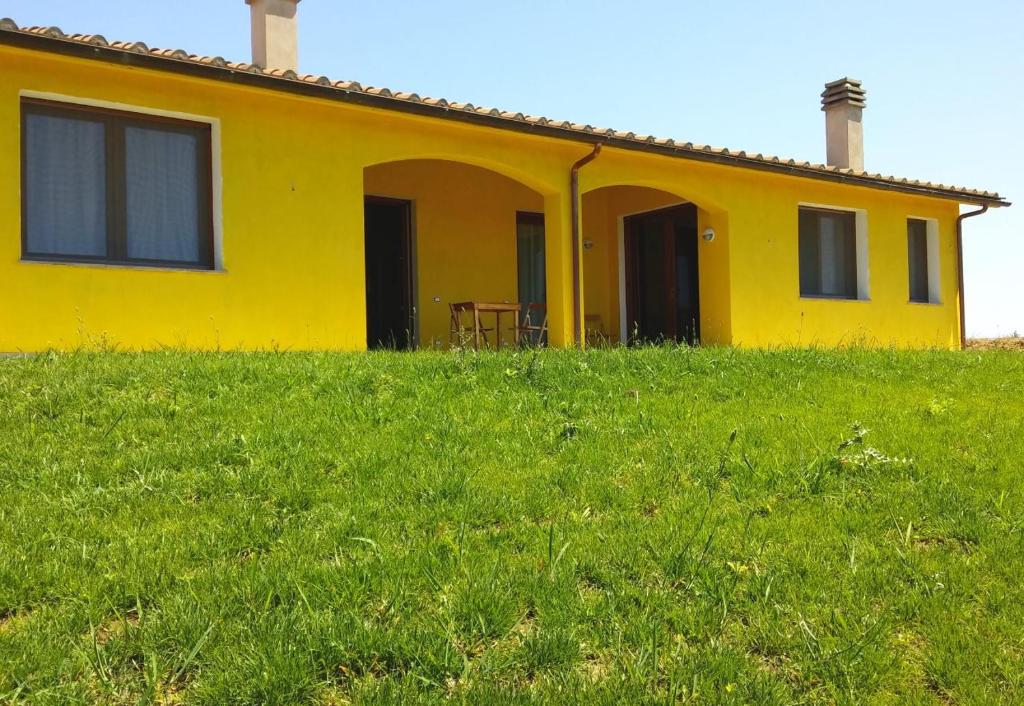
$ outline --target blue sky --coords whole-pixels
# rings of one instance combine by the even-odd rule
[[[869,95],[864,127],[868,170],[994,190],[1020,203],[967,222],[965,241],[968,331],[971,335],[1024,334],[1024,100],[1023,4],[1017,0],[954,2],[943,0],[859,0],[853,4],[803,0],[718,0],[634,0],[630,3],[595,0],[519,0],[515,2],[305,0],[300,6],[300,68],[306,72],[559,118],[816,161],[824,161],[824,123],[818,96],[825,81],[847,75],[863,80]],[[243,0],[175,0],[171,2],[128,0],[0,0],[0,14],[23,24],[56,25],[69,32],[86,32],[241,60],[249,59],[248,9]]]

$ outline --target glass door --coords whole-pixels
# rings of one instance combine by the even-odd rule
[[[517,217],[517,267],[518,299],[522,307],[520,314],[520,325],[524,322],[531,304],[546,305],[546,277],[544,219],[543,214],[536,213],[518,212]],[[540,321],[532,321],[536,325]]]
[[[628,217],[625,222],[626,292],[628,337],[631,341],[654,343],[673,341],[695,345],[699,340],[699,288],[696,208],[690,204]]]

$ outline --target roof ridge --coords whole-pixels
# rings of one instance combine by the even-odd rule
[[[285,82],[319,85],[346,93],[366,95],[398,104],[421,105],[447,112],[460,112],[504,121],[614,140],[623,144],[651,145],[662,148],[675,155],[711,155],[741,166],[787,167],[809,177],[844,177],[853,179],[863,185],[878,185],[903,186],[905,191],[925,191],[949,197],[959,196],[1005,206],[1010,204],[996,192],[881,175],[802,160],[733,150],[654,136],[537,116],[440,98],[424,97],[415,92],[395,91],[381,87],[363,86],[355,81],[333,80],[326,76],[298,73],[292,70],[265,69],[251,63],[230,61],[220,56],[205,56],[192,54],[182,49],[151,48],[143,42],[109,41],[101,34],[67,34],[57,27],[30,26],[21,28],[12,18],[0,18],[0,32],[37,36],[50,40],[91,46],[106,50],[150,56],[164,60],[205,66],[237,72],[256,74]],[[849,83],[859,87],[860,81],[845,78],[832,83],[838,85]]]

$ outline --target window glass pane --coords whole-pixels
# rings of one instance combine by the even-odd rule
[[[853,214],[822,214],[820,220],[822,283],[822,294],[828,296],[856,298],[856,247]]]
[[[929,302],[929,280],[928,265],[927,222],[911,218],[908,222],[908,248],[909,270],[910,300],[916,302]]]
[[[855,214],[847,212],[831,212],[801,208],[799,224],[800,285],[802,295],[850,298],[857,298],[856,234]]]
[[[527,311],[526,305],[532,303],[546,303],[546,282],[544,228],[543,220],[528,215],[517,218],[518,297],[523,307],[520,318],[525,318]]]
[[[820,239],[818,233],[818,216],[817,212],[801,208],[799,216],[799,254],[800,292],[802,296],[809,296],[820,295],[821,291],[820,253]]]
[[[128,126],[125,130],[127,254],[128,258],[188,262],[200,261],[199,186],[197,155],[197,136],[193,134]]]
[[[843,269],[840,262],[842,255],[842,232],[836,219],[824,215],[819,218],[821,289],[822,294],[833,295],[842,291],[843,281]]]
[[[105,128],[102,122],[75,119],[28,113],[25,122],[25,187],[27,252],[31,254],[102,256],[106,254],[107,223],[106,218],[106,191]]]

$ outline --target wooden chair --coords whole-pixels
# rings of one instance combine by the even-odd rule
[[[545,304],[533,302],[526,305],[525,312],[522,322],[517,324],[521,344],[530,345],[546,345],[548,333],[548,318]]]
[[[473,310],[468,305],[460,303],[450,303],[450,333],[449,342],[451,347],[465,347],[471,344],[475,345],[474,336],[474,326],[472,321],[468,326],[463,324],[462,317],[463,313],[473,314]],[[479,331],[485,347],[489,347],[489,343],[486,333],[494,331],[494,327],[486,327],[481,324]]]

